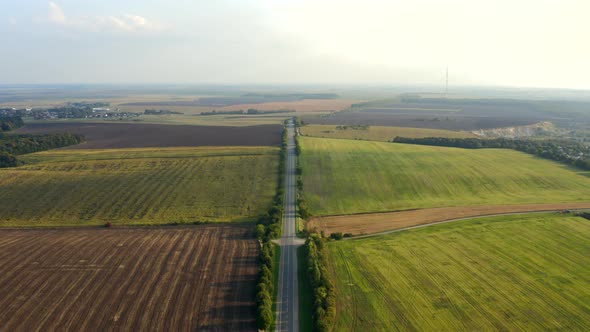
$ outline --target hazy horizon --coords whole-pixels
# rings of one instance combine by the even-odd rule
[[[411,1],[269,1],[150,1],[133,0],[122,3],[112,0],[82,3],[74,0],[25,0],[0,4],[0,40],[5,48],[0,58],[0,85],[30,84],[223,85],[342,85],[441,86],[448,66],[450,86],[590,89],[589,47],[582,39],[590,32],[590,23],[585,17],[590,5],[583,1],[498,1],[491,3],[478,1],[454,0],[441,3],[431,0]]]

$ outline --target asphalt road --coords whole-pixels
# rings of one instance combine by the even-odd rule
[[[296,177],[295,172],[296,160],[295,143],[294,136],[295,132],[292,119],[287,126],[287,132],[288,140],[285,185],[285,214],[283,220],[283,235],[279,242],[281,246],[281,253],[279,271],[279,285],[277,301],[276,324],[276,331],[299,331],[299,313],[297,248],[302,244],[302,240],[296,237]]]

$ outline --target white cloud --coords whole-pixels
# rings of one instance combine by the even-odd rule
[[[49,12],[48,17],[49,21],[55,24],[59,24],[62,25],[66,24],[66,18],[64,13],[62,9],[54,2],[50,1],[49,4]]]
[[[15,25],[17,24],[17,20],[14,18],[10,18],[9,17],[8,22],[10,25]]]
[[[155,22],[151,21],[144,17],[137,15],[126,14],[124,15],[98,16],[76,17],[71,18],[66,16],[63,10],[54,1],[49,1],[49,8],[48,19],[50,23],[64,27],[85,31],[99,32],[100,31],[123,32],[136,32],[157,31],[162,30],[162,25]]]

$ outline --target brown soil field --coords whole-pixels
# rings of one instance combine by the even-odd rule
[[[451,207],[422,209],[394,212],[348,215],[319,217],[311,219],[307,225],[308,229],[317,229],[328,234],[340,232],[356,235],[372,234],[415,226],[428,224],[463,218],[475,217],[498,214],[511,213],[534,212],[575,209],[590,209],[590,203],[562,203],[558,204],[534,204],[512,205],[486,206],[458,207]]]
[[[240,226],[199,226],[187,228],[19,230],[0,229],[0,331],[15,331],[220,331],[255,330],[255,288],[258,270],[258,242],[250,237],[251,229]]]
[[[265,125],[241,127],[200,126],[184,125],[138,124],[104,123],[90,123],[60,122],[58,123],[38,123],[28,124],[14,132],[22,134],[40,134],[68,132],[85,136],[86,142],[69,148],[88,149],[119,148],[162,147],[193,146],[278,146],[281,142],[282,125]]]
[[[318,117],[307,116],[302,119],[309,124],[334,125],[355,125],[388,126],[420,128],[452,130],[470,130],[496,128],[515,126],[528,125],[544,120],[539,117],[518,117],[504,118],[497,116],[474,116],[466,115],[462,112],[442,112],[439,114],[425,114],[425,112],[419,111],[414,114],[384,113],[373,111],[358,111],[350,112],[346,111],[332,114],[328,116]]]
[[[285,109],[293,110],[297,112],[315,112],[338,111],[348,108],[354,103],[358,103],[360,100],[342,99],[303,99],[305,100],[278,102],[274,102],[250,104],[241,104],[215,108],[220,111],[241,110],[246,110],[250,108],[266,111]]]

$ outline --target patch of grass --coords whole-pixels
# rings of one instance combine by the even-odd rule
[[[590,194],[590,178],[578,174],[577,170],[560,164],[508,149],[490,149],[472,150],[377,142],[301,137],[302,152],[300,162],[303,168],[304,196],[313,215],[333,215],[366,212],[380,212],[435,207],[537,203],[559,203],[587,201]]]
[[[345,126],[327,125],[307,125],[300,128],[302,135],[308,136],[329,138],[350,139],[380,141],[390,141],[397,136],[414,138],[433,137],[460,138],[472,138],[477,137],[473,134],[468,132],[419,128],[393,127],[389,126],[370,126],[366,129],[355,129],[350,126],[344,129],[338,129],[338,127],[343,128]]]
[[[313,329],[312,313],[313,303],[312,294],[313,290],[309,281],[307,272],[306,255],[305,248],[301,246],[297,249],[298,271],[298,278],[299,282],[298,286],[299,296],[299,323],[300,331],[312,331]]]
[[[337,321],[335,330],[383,331],[400,330],[436,331],[485,330],[590,330],[590,221],[570,215],[547,214],[488,218],[440,225],[383,236],[351,241],[336,241],[329,244],[337,277]]]
[[[250,148],[236,147],[222,148],[123,149],[105,150],[56,150],[28,155],[23,159],[30,163],[21,167],[0,170],[0,226],[29,226],[102,225],[109,221],[113,224],[177,224],[207,221],[241,221],[252,220],[264,213],[271,203],[276,188],[279,149],[270,147]]]

